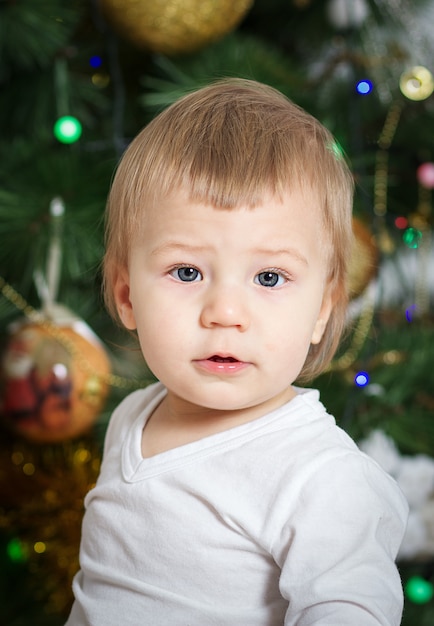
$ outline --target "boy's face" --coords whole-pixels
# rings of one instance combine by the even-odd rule
[[[168,388],[168,397],[195,412],[199,410],[227,411],[256,417],[276,408],[295,396],[291,384],[297,377],[304,363],[310,344],[320,341],[331,310],[331,299],[325,290],[327,269],[323,241],[325,234],[314,198],[293,190],[282,202],[272,197],[256,208],[217,209],[207,205],[193,203],[181,192],[165,199],[147,215],[145,224],[131,250],[129,268],[118,275],[114,291],[121,319],[128,329],[136,328],[145,360],[153,373]]]

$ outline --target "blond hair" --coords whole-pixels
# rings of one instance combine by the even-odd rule
[[[104,263],[104,287],[106,304],[110,313],[116,318],[117,314],[113,293],[113,283],[119,269],[128,267],[128,257],[131,244],[140,232],[144,212],[162,198],[177,190],[187,190],[191,201],[228,209],[244,206],[256,207],[269,192],[280,199],[294,187],[310,190],[318,200],[319,215],[329,240],[326,244],[329,268],[328,283],[333,299],[333,309],[320,344],[312,345],[298,381],[306,382],[321,373],[330,361],[337,348],[344,326],[347,298],[346,275],[352,240],[351,218],[353,179],[329,131],[316,119],[273,88],[250,80],[238,79],[224,79],[185,96],[154,118],[130,144],[119,164],[108,199],[106,218],[106,253]]]

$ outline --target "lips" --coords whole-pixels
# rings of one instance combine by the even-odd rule
[[[211,356],[195,361],[196,366],[201,370],[209,374],[220,375],[234,375],[244,370],[249,367],[250,363],[242,361],[231,355],[223,354],[213,354]]]

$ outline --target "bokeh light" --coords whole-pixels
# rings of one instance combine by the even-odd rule
[[[369,377],[368,373],[364,371],[359,371],[356,375],[354,379],[355,384],[360,387],[365,387],[369,382]]]
[[[429,602],[432,598],[434,594],[434,589],[432,583],[425,579],[420,576],[412,576],[407,582],[405,586],[405,591],[406,595],[411,602],[418,604],[423,604]]]
[[[400,89],[404,96],[413,101],[419,101],[427,99],[434,92],[434,80],[430,71],[426,68],[422,66],[415,66],[402,74],[399,82]]]
[[[404,242],[407,247],[414,249],[418,248],[420,244],[422,237],[422,232],[414,228],[410,227],[405,230],[402,237]]]
[[[410,322],[414,321],[413,320],[413,315],[415,314],[416,310],[416,305],[414,304],[412,305],[406,309],[406,313],[405,313],[407,321]]]
[[[63,116],[57,120],[54,126],[53,131],[56,139],[62,143],[69,144],[74,143],[81,137],[82,131],[82,126],[78,119],[72,116]]]
[[[403,216],[400,216],[395,219],[395,227],[401,230],[407,228],[408,224],[408,220],[407,218]]]
[[[434,189],[434,163],[430,162],[427,162],[420,165],[417,170],[417,178],[419,183],[424,187],[428,189]]]
[[[90,58],[89,63],[93,68],[97,68],[101,67],[102,63],[102,59],[99,55],[95,55]]]
[[[26,551],[18,538],[12,538],[8,543],[6,549],[9,559],[13,562],[17,563],[24,562],[27,557]]]
[[[372,90],[373,86],[372,82],[366,79],[363,79],[358,82],[356,86],[356,91],[361,95],[365,95],[369,94]]]

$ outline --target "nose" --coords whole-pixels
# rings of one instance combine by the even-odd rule
[[[238,287],[234,285],[233,286],[219,287],[215,286],[208,291],[202,306],[201,315],[201,323],[205,328],[222,327],[234,327],[243,332],[248,329],[250,322],[250,317],[245,293]]]

